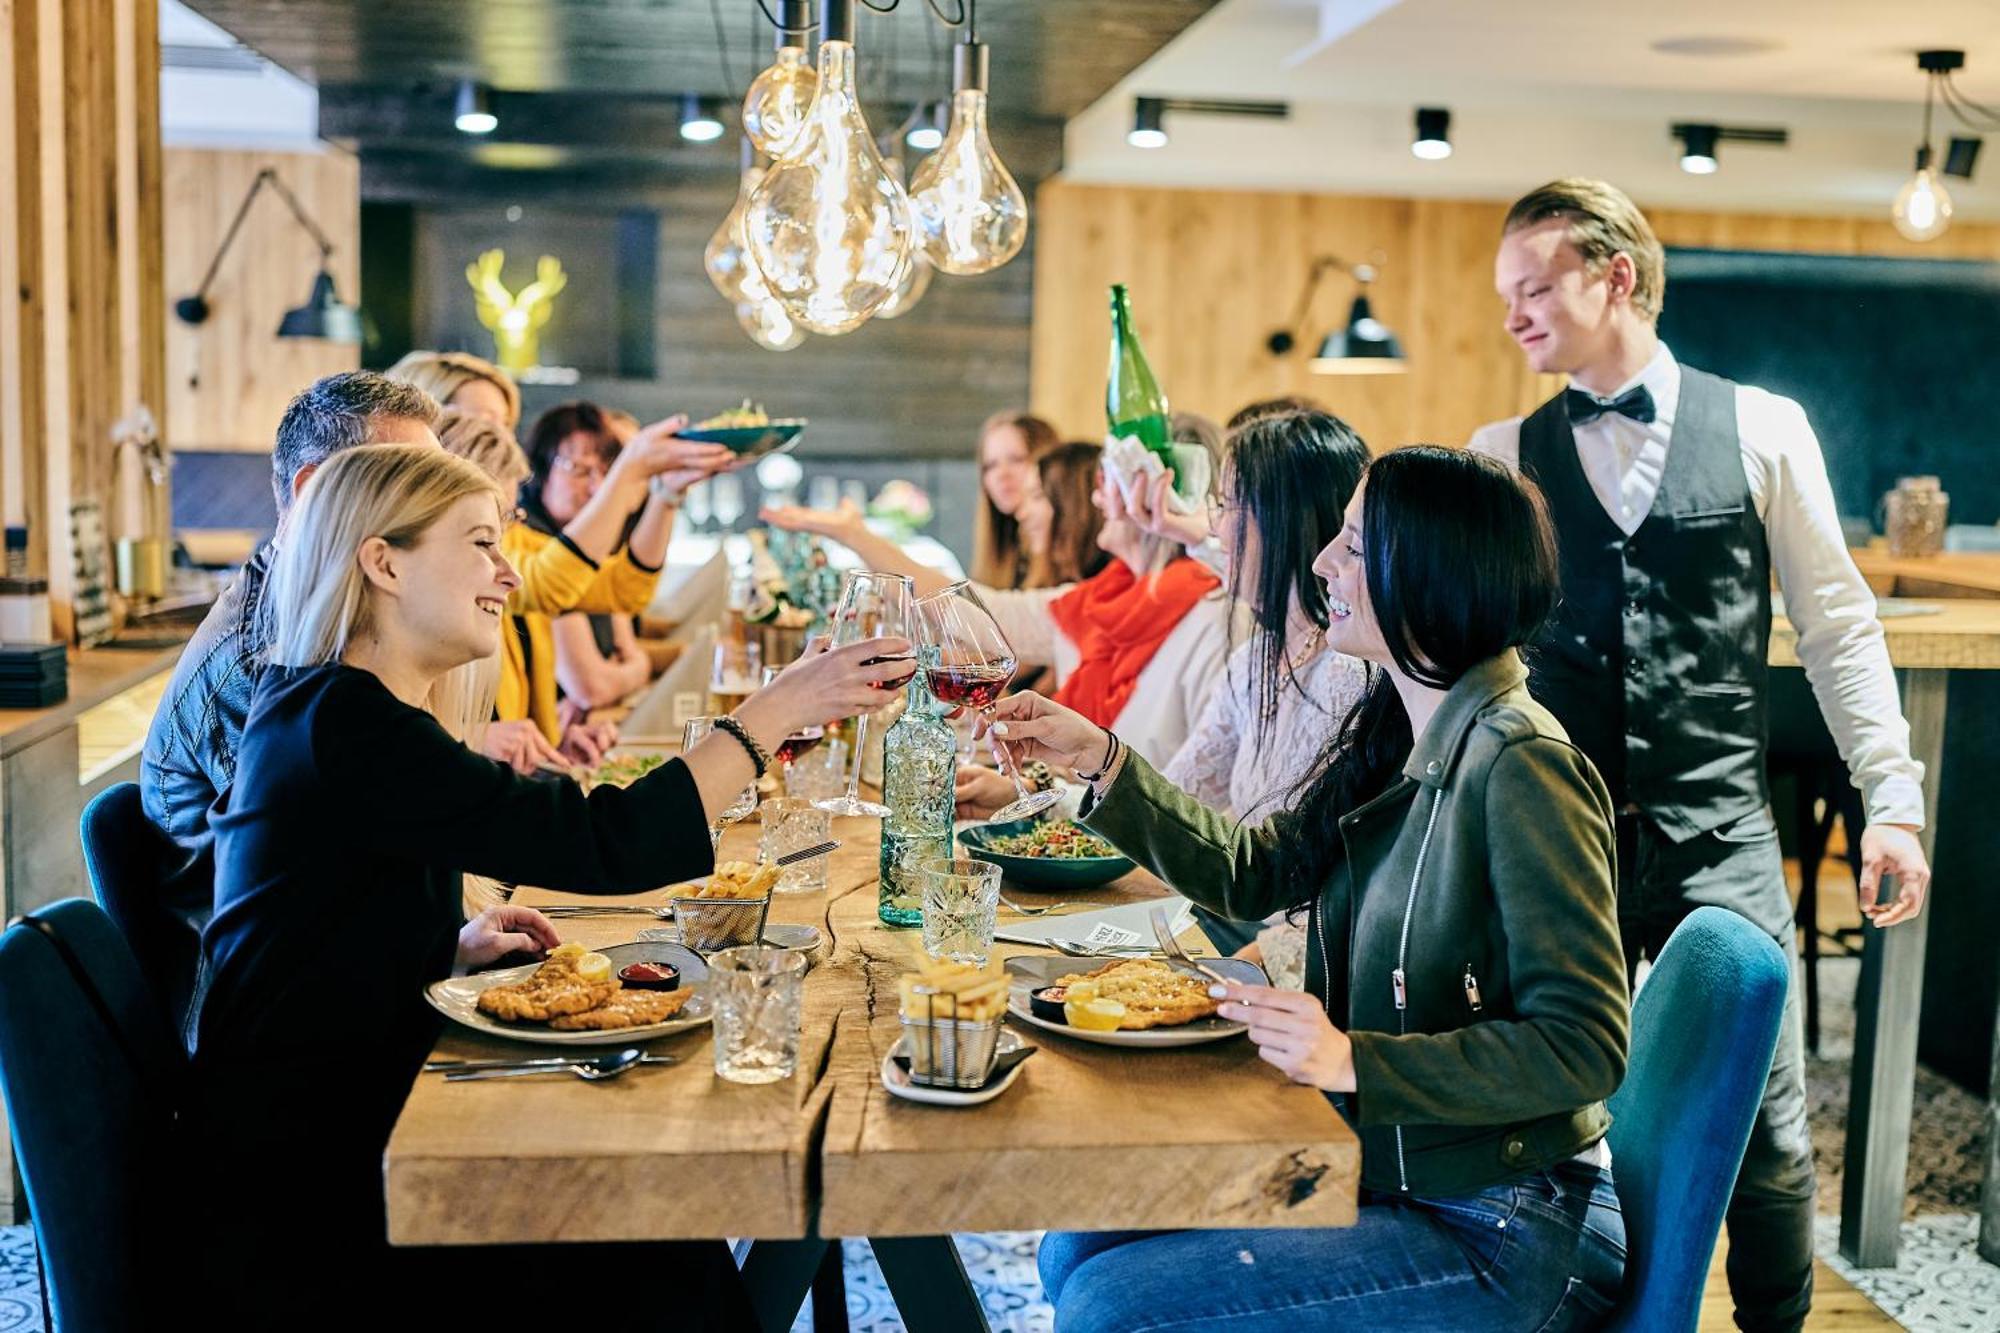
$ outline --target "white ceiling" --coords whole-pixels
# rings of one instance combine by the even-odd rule
[[[1847,213],[1883,210],[1908,174],[1920,130],[1923,89],[1913,52],[1935,46],[1968,51],[1959,86],[1988,107],[2000,104],[2000,3],[1995,0],[1225,0],[1068,125],[1064,176],[1083,181],[1505,199],[1558,174],[1599,174],[1658,206]],[[1125,144],[1135,95],[1288,100],[1293,114],[1283,121],[1168,113],[1169,146],[1147,151]],[[1668,126],[1680,120],[1789,129],[1789,147],[1723,144],[1718,174],[1702,178],[1682,173]],[[1960,217],[2000,218],[2000,134],[1994,134],[1974,182],[1947,181]],[[1451,108],[1454,155],[1444,162],[1420,162],[1409,153],[1413,109],[1422,104]],[[1940,111],[1935,139],[1968,131]]]

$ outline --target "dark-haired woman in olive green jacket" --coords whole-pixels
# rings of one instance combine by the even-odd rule
[[[1415,447],[1373,462],[1341,533],[1314,564],[1330,591],[1329,647],[1376,664],[1376,678],[1288,813],[1255,830],[1193,803],[1104,730],[1031,693],[1001,702],[995,731],[1021,755],[1076,767],[1094,788],[1085,821],[1193,900],[1240,920],[1291,907],[1309,930],[1306,993],[1236,985],[1216,988],[1224,1016],[1245,1021],[1262,1057],[1290,1078],[1326,1091],[1362,1138],[1362,1205],[1356,1227],[1334,1231],[1050,1234],[1040,1260],[1061,1333],[1119,1330],[1286,1330],[1326,1326],[1535,1330],[1589,1327],[1616,1299],[1624,1264],[1624,1231],[1611,1181],[1604,1102],[1624,1076],[1629,1003],[1615,922],[1612,814],[1605,785],[1552,716],[1530,698],[1519,652],[1551,611],[1556,583],[1553,537],[1538,493],[1490,461],[1458,451]]]

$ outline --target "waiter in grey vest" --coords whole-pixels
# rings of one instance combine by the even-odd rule
[[[1766,658],[1775,570],[1812,689],[1868,811],[1859,895],[1862,913],[1880,929],[1919,912],[1930,873],[1917,837],[1926,812],[1874,599],[1845,548],[1821,449],[1798,403],[1679,364],[1655,331],[1664,292],[1664,251],[1643,215],[1623,192],[1601,181],[1564,178],[1522,197],[1507,214],[1495,270],[1507,328],[1535,372],[1568,374],[1570,387],[1529,415],[1479,429],[1469,446],[1519,468],[1544,490],[1559,537],[1562,607],[1533,654],[1531,688],[1603,773],[1618,809],[1619,917],[1628,969],[1658,952],[1681,919],[1696,906],[1714,903],[1747,917],[1796,958],[1796,938],[1766,781]],[[1806,1116],[1802,1028],[1796,984],[1789,993],[1773,1068],[1728,1211],[1728,1276],[1739,1328],[1798,1330],[1810,1306],[1815,1180]],[[1883,875],[1895,876],[1895,901],[1877,902]]]

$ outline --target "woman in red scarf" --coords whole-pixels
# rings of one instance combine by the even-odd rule
[[[1054,697],[1083,715],[1119,731],[1121,738],[1144,755],[1172,758],[1221,677],[1231,642],[1232,607],[1219,578],[1175,543],[1141,531],[1129,518],[1119,489],[1098,470],[1091,500],[1105,517],[1096,544],[1114,558],[1099,572],[1077,583],[1054,589],[979,592],[1014,646],[1020,668],[1050,667],[1057,683]],[[1220,431],[1206,419],[1179,413],[1174,420],[1176,442],[1220,452]],[[1043,466],[1096,467],[1097,447],[1072,443],[1047,456]],[[1220,475],[1219,458],[1210,474]]]

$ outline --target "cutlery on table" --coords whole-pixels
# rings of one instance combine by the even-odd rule
[[[1046,941],[1031,941],[1043,944],[1066,956],[1081,958],[1134,958],[1167,956],[1157,948],[1140,945],[1090,945],[1077,940],[1050,939]]]
[[[1214,969],[1191,958],[1182,948],[1174,936],[1167,919],[1165,908],[1154,907],[1148,915],[1156,938],[1169,961],[1194,970],[1214,982],[1226,984],[1227,978]]]
[[[428,1061],[423,1067],[424,1072],[454,1072],[495,1069],[564,1069],[578,1061],[574,1055],[542,1058],[445,1059]],[[678,1063],[678,1057],[672,1055],[643,1053],[638,1063],[650,1065]],[[622,1055],[637,1048],[625,1048],[615,1054]]]
[[[566,904],[540,907],[536,909],[551,919],[604,915],[639,915],[661,920],[672,920],[672,908],[663,906]]]
[[[581,1059],[554,1064],[525,1067],[471,1069],[445,1072],[446,1082],[480,1081],[492,1079],[567,1073],[585,1081],[602,1081],[616,1078],[647,1060],[637,1048],[628,1048],[589,1060]]]
[[[1065,908],[1076,906],[1074,903],[1064,902],[1036,905],[1024,905],[1007,898],[1004,894],[999,896],[999,903],[1019,915],[1030,917],[1037,917],[1049,914]]]

